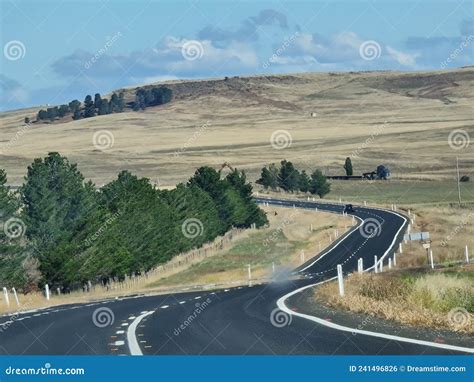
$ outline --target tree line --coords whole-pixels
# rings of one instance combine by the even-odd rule
[[[155,188],[147,178],[140,178],[127,171],[121,171],[115,179],[98,190],[91,181],[86,181],[76,165],[57,153],[50,153],[47,157],[35,159],[28,168],[24,183],[16,193],[6,187],[6,175],[4,171],[0,171],[0,211],[4,212],[0,218],[5,228],[0,233],[0,285],[25,290],[48,283],[53,288],[60,287],[65,291],[80,287],[87,281],[106,283],[109,278],[121,280],[127,275],[142,274],[182,252],[201,246],[234,227],[246,228],[254,224],[259,227],[268,223],[265,213],[252,201],[252,188],[242,171],[234,170],[224,177],[215,169],[208,167],[200,167],[187,183],[179,184],[174,190],[160,190]],[[9,226],[12,220],[20,222],[23,233]]]
[[[71,115],[74,120],[93,117],[99,115],[104,115],[123,112],[126,108],[136,111],[143,110],[147,107],[161,105],[172,101],[172,90],[164,86],[159,86],[148,89],[138,88],[135,92],[135,101],[126,104],[124,97],[124,92],[117,93],[113,93],[109,99],[101,97],[100,93],[96,93],[93,99],[91,95],[87,95],[82,103],[76,99],[66,104],[61,105],[39,110],[36,117],[36,121],[53,121]],[[30,119],[26,116],[25,123],[30,123]]]
[[[274,191],[280,189],[289,192],[301,192],[315,194],[322,198],[330,192],[330,184],[320,170],[316,169],[309,176],[304,169],[300,172],[290,161],[282,160],[279,168],[273,163],[262,168],[260,177],[257,181],[257,183],[262,185],[266,189],[270,189]]]

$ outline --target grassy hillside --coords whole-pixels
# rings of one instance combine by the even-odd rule
[[[173,185],[188,178],[199,165],[219,165],[225,161],[247,171],[254,181],[262,165],[285,158],[308,170],[318,166],[331,173],[342,173],[344,158],[352,154],[355,174],[374,169],[377,164],[385,163],[391,167],[393,177],[400,179],[452,179],[456,156],[460,156],[462,173],[469,173],[474,166],[474,156],[471,145],[461,150],[453,150],[448,143],[448,136],[453,129],[462,129],[474,136],[472,116],[474,68],[466,68],[453,71],[421,73],[372,72],[356,73],[320,73],[174,82],[166,83],[173,91],[174,99],[171,103],[141,112],[128,112],[63,123],[37,124],[22,128],[24,116],[34,117],[38,109],[0,113],[0,160],[13,184],[19,184],[33,158],[42,156],[49,151],[59,151],[77,163],[86,177],[101,185],[111,180],[121,169],[128,169],[163,186]],[[292,144],[283,149],[274,149],[269,140],[276,130],[286,130],[291,136]],[[94,132],[108,130],[114,145],[102,151],[93,144]],[[130,101],[135,89],[126,89],[126,99]]]

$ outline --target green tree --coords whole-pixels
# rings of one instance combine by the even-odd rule
[[[307,174],[305,170],[303,170],[300,175],[299,184],[299,190],[302,192],[308,192],[310,189],[311,184],[311,180],[309,176]]]
[[[280,170],[278,176],[278,183],[279,187],[288,192],[292,192],[299,189],[300,177],[299,171],[293,166],[292,162],[284,160],[280,162],[281,164]]]
[[[345,161],[344,168],[347,176],[351,176],[353,175],[353,171],[352,162],[350,157],[347,157]]]
[[[269,188],[275,192],[278,186],[278,173],[279,171],[274,162],[267,167],[266,166],[262,168],[261,173],[261,177],[255,182],[262,185],[263,185],[265,189]]]
[[[80,109],[81,103],[81,102],[76,99],[72,101],[68,103],[68,105],[71,112],[74,113],[75,111]]]
[[[58,116],[61,118],[63,118],[70,110],[68,105],[64,104],[60,106],[58,110]]]
[[[28,168],[24,184],[20,189],[21,199],[23,203],[23,217],[28,228],[26,232],[30,245],[40,262],[40,269],[46,282],[52,285],[62,282],[67,277],[62,268],[79,250],[80,244],[73,239],[89,222],[95,212],[97,196],[93,184],[84,182],[84,178],[75,164],[70,164],[68,160],[57,153],[49,153],[47,157],[43,159],[37,158]]]
[[[73,120],[78,120],[82,118],[83,116],[83,115],[79,109],[76,109],[73,114]]]
[[[84,115],[83,113],[84,118],[87,118],[92,117],[96,115],[94,103],[91,96],[89,95],[88,94],[85,98],[84,103]]]
[[[311,182],[310,191],[312,194],[316,194],[321,198],[322,198],[327,194],[330,192],[330,185],[327,181],[327,179],[322,173],[320,170],[316,170],[312,173],[311,178]]]
[[[94,107],[97,109],[99,109],[101,105],[102,101],[102,99],[100,93],[96,93],[94,97]]]
[[[99,109],[98,112],[99,115],[103,115],[110,114],[111,112],[111,108],[107,99],[102,99],[100,103]]]
[[[58,108],[55,106],[56,107],[48,108],[46,112],[47,112],[47,117],[50,121],[54,121],[58,116]]]
[[[20,205],[17,197],[7,185],[7,175],[5,171],[0,168],[0,221],[2,228],[0,231],[0,285],[7,287],[14,287],[19,290],[28,291],[28,286],[36,282],[35,273],[36,267],[34,263],[32,268],[24,266],[30,264],[24,243],[24,235],[27,227],[23,220],[19,217],[19,211]]]

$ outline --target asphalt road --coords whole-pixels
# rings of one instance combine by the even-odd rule
[[[367,335],[345,332],[299,317],[285,313],[278,309],[276,303],[283,296],[297,289],[336,276],[336,264],[341,264],[345,273],[356,271],[358,258],[364,258],[364,268],[373,267],[375,254],[387,264],[404,232],[406,220],[403,216],[387,211],[356,206],[354,214],[364,222],[336,242],[315,260],[310,260],[294,271],[292,276],[285,280],[266,284],[213,291],[205,291],[154,296],[137,296],[86,304],[80,304],[51,308],[35,312],[26,312],[9,317],[0,317],[0,354],[140,354],[150,355],[179,354],[187,355],[204,354],[432,354],[455,354],[460,352],[447,349]],[[257,201],[297,208],[306,208],[337,212],[342,213],[342,206],[328,203],[259,199]],[[305,308],[296,296],[288,300],[288,308],[295,312],[303,312]]]

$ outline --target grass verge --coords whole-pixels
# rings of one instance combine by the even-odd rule
[[[353,274],[346,278],[345,285],[345,297],[339,297],[337,282],[325,283],[316,289],[315,298],[319,303],[323,302],[335,307],[341,307],[353,312],[368,314],[410,325],[445,329],[459,332],[474,333],[474,269],[467,267],[456,270],[440,270],[428,273],[424,270],[399,271],[382,274]]]

